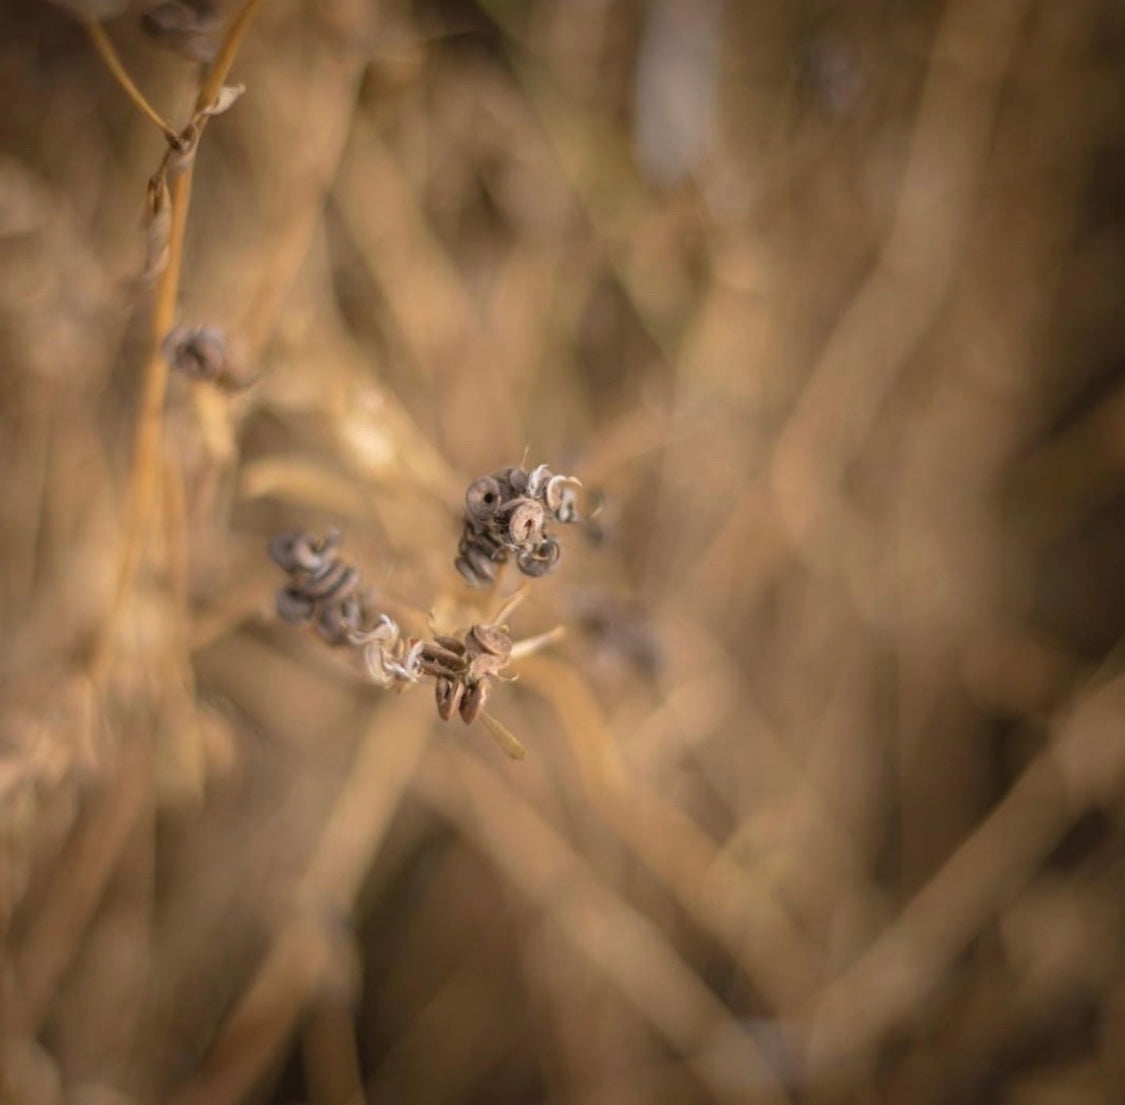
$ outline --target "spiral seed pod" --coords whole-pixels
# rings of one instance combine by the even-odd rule
[[[506,498],[522,496],[529,494],[530,475],[524,468],[517,466],[510,466],[499,471],[495,476],[507,488]]]
[[[504,502],[505,496],[500,481],[494,477],[486,476],[473,482],[466,491],[465,500],[465,513],[467,519],[479,525],[487,524]]]
[[[483,679],[466,686],[459,705],[459,710],[461,717],[465,724],[471,724],[482,710],[490,692],[490,683]]]
[[[194,379],[216,381],[226,373],[228,354],[226,339],[222,332],[213,327],[180,325],[168,332],[162,344],[163,355],[172,368]]]
[[[473,586],[485,586],[494,582],[500,564],[506,559],[507,552],[490,538],[469,529],[467,525],[459,547],[459,555],[454,565],[462,576]]]
[[[438,713],[442,720],[449,721],[460,705],[464,691],[463,683],[446,676],[439,676],[435,682],[435,697]]]
[[[547,508],[560,523],[568,524],[578,521],[577,498],[575,490],[577,483],[572,477],[558,475],[550,478],[544,488],[543,500]]]
[[[534,499],[523,497],[514,500],[504,508],[506,519],[506,537],[513,547],[521,549],[540,539],[545,519],[544,507]]]
[[[561,558],[561,545],[545,531],[549,517],[563,524],[580,521],[576,492],[579,482],[571,477],[553,474],[547,465],[539,465],[529,471],[521,466],[510,466],[474,481],[466,491],[464,524],[455,565],[459,573],[473,586],[487,586],[495,581],[499,567],[514,553],[519,570],[528,576],[539,577],[555,570]]]
[[[280,589],[276,598],[276,608],[280,617],[289,623],[298,624],[308,621],[312,617],[315,610],[315,602],[303,594],[299,589],[290,586]]]
[[[517,555],[517,565],[522,573],[533,578],[538,578],[550,573],[556,568],[561,558],[561,547],[558,541],[553,537],[548,536],[531,550],[521,550]]]
[[[468,632],[462,649],[472,655],[488,654],[493,656],[509,658],[512,648],[512,640],[509,634],[499,626],[483,624],[475,624]]]
[[[357,633],[361,633],[365,617],[365,604],[359,595],[353,592],[348,594],[339,602],[327,602],[320,605],[316,631],[330,644],[339,645],[352,642]]]
[[[372,620],[369,596],[360,590],[360,574],[357,568],[338,559],[339,534],[333,532],[322,540],[304,532],[290,532],[276,535],[269,543],[270,556],[289,576],[288,582],[278,592],[276,603],[278,614],[283,620],[293,623],[312,623],[320,636],[331,645],[351,643],[354,637],[370,628]]]

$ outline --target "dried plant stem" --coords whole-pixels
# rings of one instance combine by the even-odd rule
[[[610,981],[659,1036],[677,1051],[716,1102],[785,1102],[790,1100],[770,1063],[748,1031],[737,1022],[670,945],[654,924],[608,887],[561,835],[501,777],[453,744],[433,746],[417,777],[419,796],[482,845],[497,866]]]
[[[119,855],[151,796],[151,755],[147,746],[136,742],[124,755],[111,785],[98,800],[83,830],[75,834],[32,929],[16,957],[23,1027],[34,1036],[49,1012],[56,993],[78,949],[82,937],[102,898],[105,887],[118,865]]]
[[[1125,704],[1125,676],[1120,675],[1079,695],[1076,708],[1057,724],[1053,742],[1032,762],[1001,802],[856,962],[821,991],[804,1011],[811,1024],[806,1062],[810,1079],[838,1080],[842,1064],[867,1059],[893,1026],[905,1019],[937,985],[947,967],[1038,868],[1069,827],[1089,807],[1118,800],[1125,773],[1125,748],[1119,720]]]
[[[220,92],[262,0],[247,0],[228,29],[216,60],[206,74],[196,102],[197,112],[212,106]]]
[[[182,261],[184,237],[192,184],[192,166],[191,162],[172,179],[169,189],[172,220],[167,264],[160,276],[152,318],[150,351],[143,378],[141,403],[134,436],[133,458],[125,510],[123,545],[113,606],[95,650],[91,666],[93,676],[102,675],[109,658],[114,632],[140,563],[156,493],[160,481],[163,412],[167,387],[168,366],[160,348],[162,340],[174,321]]]
[[[282,925],[257,974],[230,1015],[197,1077],[172,1096],[173,1105],[235,1105],[252,1089],[290,1037],[309,1000],[339,973],[338,931],[350,913],[354,899],[429,742],[430,728],[422,713],[423,699],[410,696],[397,700],[390,709],[380,710],[362,741],[346,783],[322,829],[320,842],[298,890],[295,914]]]
[[[662,882],[697,923],[726,948],[778,1012],[791,1010],[815,991],[819,978],[818,952],[768,888],[755,886],[748,874],[723,855],[715,843],[692,819],[628,772],[619,759],[600,707],[583,679],[564,661],[540,655],[526,658],[520,667],[523,683],[539,692],[556,710],[570,737],[588,798],[603,819]]]
[[[144,374],[140,407],[135,430],[130,483],[126,501],[123,545],[113,606],[93,653],[91,669],[96,676],[104,672],[118,619],[130,592],[141,560],[160,476],[163,418],[169,367],[161,349],[163,339],[174,324],[183,259],[185,232],[192,191],[194,157],[188,157],[183,168],[170,175],[169,194],[171,221],[167,261],[157,285],[150,331],[149,355]],[[247,0],[228,30],[215,64],[208,70],[196,99],[196,117],[192,122],[198,129],[195,141],[199,139],[209,117],[206,111],[215,101],[262,0]],[[94,35],[95,41],[110,45],[99,27],[101,39]]]
[[[134,105],[152,122],[159,128],[170,145],[176,145],[179,140],[176,131],[155,109],[131,79],[113,45],[100,22],[88,19],[85,24],[88,36],[105,65]]]
[[[354,1032],[353,1011],[350,1003],[335,995],[329,995],[314,1004],[302,1035],[302,1055],[310,1101],[315,1105],[364,1105],[366,1098]]]

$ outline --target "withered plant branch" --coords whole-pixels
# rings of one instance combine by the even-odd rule
[[[161,350],[162,339],[174,322],[182,262],[184,238],[192,185],[192,165],[191,161],[172,179],[168,192],[171,209],[171,228],[167,263],[159,278],[152,318],[149,355],[143,378],[140,407],[134,434],[133,457],[125,510],[124,535],[113,605],[94,653],[91,668],[95,677],[103,674],[111,653],[114,635],[140,563],[160,477],[163,430],[163,413],[167,388],[168,366]]]
[[[1058,720],[1051,744],[1024,772],[1001,802],[854,965],[823,989],[805,1011],[811,1021],[805,1072],[811,1081],[839,1082],[843,1065],[868,1061],[890,1031],[926,1000],[953,961],[1042,864],[1064,833],[1087,809],[1118,802],[1125,779],[1125,739],[1121,736],[1125,714],[1125,675],[1119,675],[1080,694],[1074,709]]]
[[[194,152],[175,171],[169,173],[167,156],[156,178],[170,177],[168,192],[171,219],[167,261],[158,279],[150,329],[148,358],[144,372],[140,407],[134,434],[133,456],[125,511],[124,536],[113,606],[93,654],[92,669],[95,676],[102,673],[109,656],[114,632],[139,566],[160,476],[163,418],[169,367],[162,349],[164,338],[174,324],[183,260],[184,239],[193,183]],[[228,29],[216,61],[206,74],[196,100],[196,112],[186,131],[194,130],[192,144],[197,144],[209,117],[207,109],[214,104],[262,0],[247,0]]]
[[[101,59],[127,96],[142,113],[159,128],[167,141],[173,147],[179,144],[179,137],[174,129],[151,104],[132,80],[100,21],[91,19],[84,22],[86,31]]]
[[[196,103],[196,113],[205,113],[216,101],[262,0],[247,0],[229,27],[215,61],[205,75]]]
[[[421,697],[403,697],[377,712],[360,745],[345,784],[322,829],[318,846],[298,890],[293,914],[281,926],[259,970],[228,1019],[197,1077],[171,1097],[172,1105],[234,1105],[243,1100],[287,1043],[310,999],[339,975],[339,955],[332,949],[346,923],[358,891],[429,741],[430,729]]]
[[[816,556],[837,554],[840,542],[823,543],[823,533],[855,532],[859,523],[841,487],[895,380],[933,324],[944,303],[974,211],[1008,69],[1031,3],[1027,0],[956,0],[946,5],[932,55],[892,225],[876,264],[840,317],[777,444],[770,475],[783,520],[796,545]]]
[[[301,1040],[306,1084],[312,1105],[364,1105],[366,1098],[355,1035],[354,1014],[351,1003],[335,994],[330,994],[315,1003],[308,1016]]]
[[[536,656],[523,660],[520,679],[554,707],[570,739],[587,796],[599,815],[661,881],[690,916],[728,951],[777,1012],[791,1011],[813,992],[819,980],[819,955],[770,888],[756,885],[750,875],[722,853],[714,841],[687,814],[631,774],[620,760],[599,703],[574,666],[554,657]]]
[[[776,1105],[790,1100],[778,1077],[754,1039],[689,967],[654,924],[605,883],[580,854],[504,778],[452,743],[434,744],[417,777],[419,796],[480,844],[497,866],[544,914],[545,918],[608,977],[641,1017],[681,1056],[715,1101],[729,1103],[754,1101]]]
[[[151,753],[145,741],[136,741],[124,752],[111,785],[98,797],[88,818],[73,835],[67,851],[49,889],[47,898],[15,959],[21,1007],[18,1012],[22,1027],[33,1036],[37,1034],[49,1012],[56,993],[73,960],[88,925],[94,915],[125,844],[151,796]]]

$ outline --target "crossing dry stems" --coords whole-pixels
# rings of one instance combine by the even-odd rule
[[[1060,5],[930,0],[915,4],[470,3],[192,4],[88,28],[46,4],[0,7],[0,74],[20,93],[0,123],[0,429],[13,479],[0,508],[0,1097],[36,1101],[607,1101],[648,1105],[716,1101],[1112,1101],[1122,1099],[1121,848],[1120,301],[1120,11],[1106,0]],[[581,476],[598,525],[561,525],[540,482],[499,490],[542,506],[465,519],[463,493],[481,472],[496,480],[524,453]],[[301,576],[267,559],[272,536],[338,532],[344,543]],[[518,764],[456,721],[472,687],[527,754]],[[221,119],[199,114],[233,78],[247,91]],[[138,229],[145,184],[170,149],[150,193],[155,219]],[[277,617],[280,587],[303,622],[305,633]],[[238,25],[237,61],[212,38]]]

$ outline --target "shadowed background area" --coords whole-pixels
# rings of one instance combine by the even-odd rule
[[[1121,326],[1125,277],[1125,9],[1113,0],[264,0],[230,71],[246,91],[199,139],[174,322],[208,329],[226,359],[221,373],[175,371],[147,417],[144,385],[170,240],[152,178],[167,144],[116,84],[81,17],[100,14],[111,47],[158,113],[181,127],[240,3],[0,3],[0,431],[7,471],[0,516],[0,1102],[56,1104],[681,1105],[748,1102],[1075,1105],[1125,1101],[1125,656],[1125,334]],[[277,618],[269,538],[286,529],[342,533],[342,554],[409,635],[488,620],[518,585],[514,569],[475,592],[453,570],[468,481],[522,459],[580,478],[585,522],[557,529],[564,556],[506,619],[516,640],[566,628],[494,687],[488,708],[529,750],[509,761],[481,722],[440,721],[427,683],[397,694],[371,686],[355,656]]]

